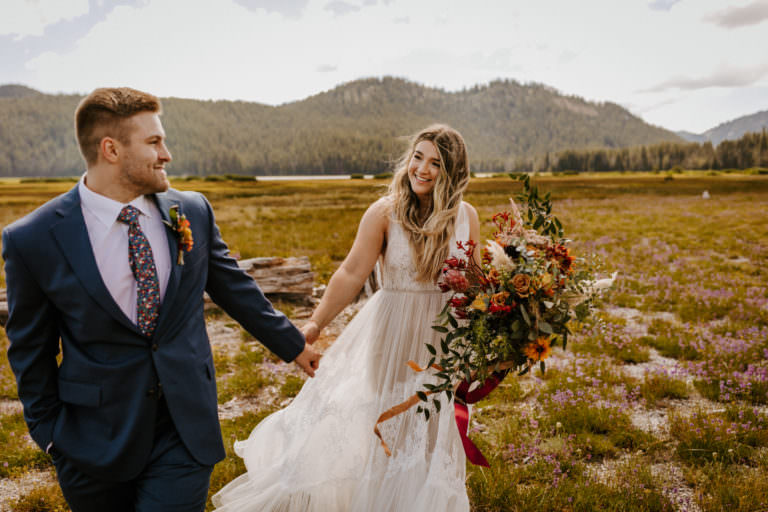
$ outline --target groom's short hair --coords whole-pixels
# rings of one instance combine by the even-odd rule
[[[134,115],[143,112],[161,113],[162,109],[160,101],[156,96],[127,87],[119,88],[100,88],[96,89],[82,100],[75,111],[75,126],[76,136],[81,153],[87,164],[93,164],[97,161],[100,141],[107,136],[114,138],[125,144],[129,143],[130,130],[128,125],[125,121]]]

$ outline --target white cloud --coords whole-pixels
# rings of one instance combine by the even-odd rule
[[[768,60],[765,63],[747,67],[735,68],[729,65],[723,65],[708,75],[700,78],[680,77],[676,77],[665,81],[653,87],[646,89],[640,92],[658,92],[670,89],[693,90],[715,87],[742,87],[752,85],[764,77],[768,75]]]
[[[668,103],[681,94],[679,88],[718,82],[724,86],[766,85],[756,63],[763,62],[764,37],[758,27],[726,32],[701,18],[701,13],[720,10],[721,0],[678,1],[671,10],[652,10],[647,0],[624,2],[609,0],[514,2],[495,0],[472,3],[461,0],[345,0],[319,0],[292,0],[282,8],[277,0],[146,0],[138,6],[118,6],[67,50],[52,50],[27,61],[27,84],[45,91],[86,92],[103,85],[129,85],[161,95],[215,99],[239,99],[275,104],[297,100],[361,77],[393,75],[453,91],[501,77],[549,85],[567,94],[633,106],[634,111],[653,113],[656,124],[690,123],[684,128],[699,132],[711,126],[698,126],[706,107],[689,102]],[[677,109],[664,121],[666,107],[650,108],[663,103]],[[684,118],[679,116],[682,108],[691,108]]]
[[[706,20],[725,28],[731,29],[746,26],[758,24],[768,19],[768,0],[757,0],[745,6],[733,6],[716,12],[705,17]]]
[[[3,0],[0,9],[0,35],[12,35],[18,39],[28,36],[42,36],[46,28],[51,25],[64,20],[69,20],[87,14],[89,10],[89,0]]]
[[[669,11],[676,4],[682,0],[655,0],[649,3],[649,8],[654,9],[652,10]]]
[[[337,16],[341,16],[355,12],[360,11],[360,6],[352,4],[339,0],[335,0],[328,3],[325,7],[325,9],[331,11]]]

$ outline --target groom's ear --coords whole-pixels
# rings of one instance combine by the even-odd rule
[[[102,157],[108,162],[112,164],[116,163],[119,159],[120,151],[120,146],[118,141],[111,137],[104,137],[100,140],[99,147],[99,152]]]

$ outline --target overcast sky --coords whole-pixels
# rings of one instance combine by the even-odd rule
[[[45,92],[85,93],[99,86],[129,85],[158,95],[207,99],[238,99],[273,104],[295,101],[358,78],[392,75],[452,91],[500,78],[548,84],[563,93],[597,101],[614,101],[651,123],[673,130],[703,131],[725,121],[768,108],[768,0],[181,0],[0,0],[0,83],[21,83]]]

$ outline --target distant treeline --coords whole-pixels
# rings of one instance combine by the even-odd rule
[[[510,170],[518,159],[568,148],[618,148],[682,140],[674,133],[649,125],[617,104],[589,102],[577,97],[567,96],[541,84],[522,84],[507,79],[450,93],[393,77],[357,80],[306,99],[276,107],[241,101],[203,101],[164,97],[163,121],[173,159],[168,172],[177,175],[236,174],[261,175],[380,173],[391,170],[393,161],[405,147],[404,137],[436,122],[449,123],[463,134],[468,146],[472,168],[480,173]],[[81,97],[72,95],[46,95],[7,87],[5,97],[0,96],[0,176],[63,176],[80,174],[84,168],[73,137],[73,113]]]
[[[715,147],[710,142],[702,143],[662,143],[618,149],[567,150],[554,153],[549,153],[533,158],[518,160],[511,170],[515,172],[562,172],[644,171],[667,170],[678,168],[695,170],[744,169],[755,167],[768,167],[768,134],[764,128],[762,132],[748,133],[737,140],[725,140]]]

